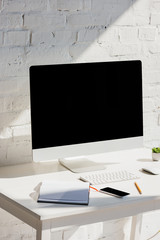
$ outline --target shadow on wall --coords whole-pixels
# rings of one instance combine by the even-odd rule
[[[136,45],[132,44],[125,46],[125,54],[123,48],[121,51],[118,27],[131,26],[136,25],[134,4],[137,0],[93,0],[91,1],[87,0],[80,4],[79,5],[77,0],[72,6],[57,1],[57,5],[54,10],[56,9],[53,19],[53,13],[48,15],[38,14],[34,20],[37,20],[31,28],[31,47],[27,48],[26,55],[27,65],[40,64],[48,64],[69,62],[100,61],[123,57],[137,53]],[[24,24],[26,28],[30,28],[29,20],[33,15],[24,16]],[[128,35],[134,43],[129,29]],[[118,45],[115,49],[115,44]],[[43,22],[43,25],[39,24]]]
[[[134,10],[133,5],[137,0],[86,0],[84,1],[77,1],[72,5],[65,3],[62,4],[61,1],[57,1],[57,6],[51,6],[51,11],[45,10],[38,12],[31,12],[24,14],[23,19],[25,30],[30,32],[30,39],[26,46],[14,47],[10,46],[2,49],[2,56],[6,55],[7,57],[2,58],[2,62],[0,67],[4,69],[1,74],[0,81],[1,90],[0,93],[5,111],[1,111],[0,133],[1,163],[2,165],[22,162],[25,158],[24,162],[31,161],[30,116],[28,79],[29,67],[36,64],[47,64],[75,62],[117,60],[124,57],[126,60],[127,54],[138,52],[133,43],[126,47],[125,56],[121,51],[118,27],[135,25],[133,12]],[[7,60],[7,67],[3,64]],[[13,98],[11,95],[13,89]],[[26,86],[28,89],[26,92]]]
[[[130,26],[135,25],[134,12],[133,4],[137,0],[126,0],[118,1],[120,0],[107,1],[101,0],[99,1],[93,1],[91,9],[88,13],[84,16],[80,13],[68,17],[68,21],[72,27],[77,27],[77,31],[76,40],[69,49],[69,53],[73,61],[99,61],[112,60],[116,59],[135,53],[135,45],[131,46],[125,46],[126,50],[124,50],[120,45],[119,27]],[[85,27],[80,24],[84,22],[87,23]],[[121,39],[123,44],[124,39]],[[130,34],[128,31],[128,37]]]

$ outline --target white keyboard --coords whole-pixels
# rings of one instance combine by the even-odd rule
[[[84,181],[86,181],[93,185],[98,185],[110,183],[115,182],[125,181],[129,180],[133,180],[139,178],[138,174],[133,173],[128,171],[129,170],[121,170],[111,171],[103,170],[105,171],[100,171],[88,173],[81,174],[80,179]]]

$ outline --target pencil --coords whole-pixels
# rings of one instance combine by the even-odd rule
[[[91,188],[97,191],[99,191],[99,190],[91,186],[88,186]]]
[[[140,194],[142,194],[142,192],[140,188],[136,182],[135,181],[135,185]]]

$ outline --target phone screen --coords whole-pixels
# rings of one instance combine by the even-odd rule
[[[100,189],[101,192],[106,193],[119,197],[123,197],[129,195],[129,194],[130,193],[126,192],[112,188],[108,187],[107,187]]]

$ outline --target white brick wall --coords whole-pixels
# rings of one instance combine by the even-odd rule
[[[29,88],[28,69],[31,64],[49,64],[70,62],[91,61],[102,61],[136,59],[141,59],[143,63],[144,103],[144,123],[145,145],[150,147],[154,145],[160,145],[160,32],[160,0],[69,0],[13,0],[0,0],[0,165],[15,164],[21,162],[31,162],[30,112],[29,107]],[[128,239],[128,233],[130,228],[129,221],[115,221],[116,228],[112,223],[99,224],[81,228],[80,230],[76,228],[63,231],[53,231],[52,237],[59,240],[64,239],[107,239],[119,240],[124,239]],[[16,240],[21,239],[34,239],[35,233],[33,230],[3,211],[0,212],[0,239]],[[115,228],[120,229],[115,232]]]
[[[29,45],[30,37],[30,32],[27,30],[21,30],[19,31],[15,30],[17,31],[10,30],[12,31],[8,31],[4,33],[4,45],[7,46],[27,46]]]

